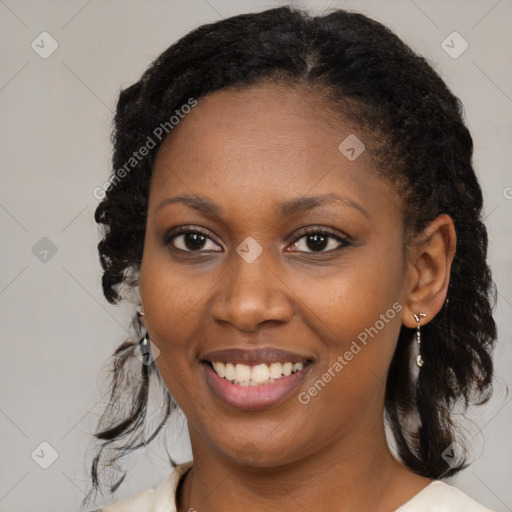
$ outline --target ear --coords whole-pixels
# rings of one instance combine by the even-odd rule
[[[407,293],[402,322],[407,327],[416,328],[417,324],[413,314],[425,313],[425,317],[421,320],[423,325],[433,319],[443,306],[446,296],[449,283],[451,267],[455,253],[456,243],[456,235],[453,220],[445,214],[439,216],[426,227],[421,233],[417,235],[407,248]]]

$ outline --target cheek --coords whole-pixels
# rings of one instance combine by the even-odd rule
[[[384,250],[379,251],[362,251],[353,254],[340,269],[323,279],[306,278],[296,282],[301,287],[303,299],[308,308],[324,323],[326,334],[334,340],[333,344],[337,345],[336,340],[345,340],[338,348],[343,349],[348,340],[355,340],[360,335],[376,325],[379,332],[385,338],[395,339],[399,329],[401,317],[398,310],[402,309],[403,292],[406,274],[403,259],[399,251]]]
[[[140,293],[145,312],[145,320],[149,333],[156,341],[173,340],[178,343],[184,338],[179,333],[183,332],[201,304],[201,300],[215,277],[211,272],[198,270],[199,267],[180,265],[172,261],[166,249],[159,246],[156,241],[148,240],[146,244],[140,272]]]
[[[155,362],[159,372],[171,394],[186,414],[193,415],[197,400],[190,397],[196,393],[198,374],[201,369],[198,359],[198,340],[204,339],[212,325],[207,300],[216,284],[222,283],[223,270],[190,265],[180,265],[172,261],[166,252],[150,246],[145,252],[140,273],[140,293],[145,312],[145,321],[151,340],[161,352]]]
[[[383,268],[377,265],[373,268],[366,267],[364,272],[355,272],[328,281],[329,285],[323,287],[322,291],[310,289],[308,306],[312,309],[305,321],[321,339],[326,351],[314,379],[298,398],[310,417],[315,417],[332,426],[331,435],[335,436],[340,428],[347,428],[371,410],[379,413],[384,394],[387,374],[400,329],[402,305],[398,286],[401,274],[399,267],[393,270],[386,265],[386,275],[382,274]]]
[[[159,271],[157,266],[147,265],[145,273],[141,272],[141,298],[143,302],[145,311],[145,321],[151,341],[161,351],[155,361],[158,370],[170,393],[187,416],[194,413],[189,407],[197,402],[190,397],[196,384],[198,363],[194,349],[194,340],[200,336],[197,308],[199,307],[201,295],[197,286],[191,285],[190,280],[184,278],[175,273]]]
[[[193,353],[187,349],[189,336],[194,329],[194,309],[200,301],[199,288],[188,278],[169,267],[169,262],[163,261],[158,255],[147,251],[142,262],[140,274],[140,294],[145,313],[144,319],[151,341],[160,349],[160,354],[155,363],[172,393],[171,383],[166,381],[174,374],[179,373],[181,369],[194,361]]]

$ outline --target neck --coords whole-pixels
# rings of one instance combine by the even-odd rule
[[[194,456],[194,465],[181,486],[177,496],[178,512],[185,512],[191,510],[214,512],[234,510],[257,510],[261,512],[280,510],[284,512],[300,510],[336,510],[332,504],[338,504],[338,510],[346,512],[369,510],[376,512],[390,512],[398,508],[432,481],[410,472],[393,457],[388,449],[383,424],[377,433],[374,428],[370,436],[365,429],[356,429],[350,434],[334,441],[313,454],[293,463],[272,467],[254,467],[235,463],[208,448],[199,433],[191,429],[190,433]]]

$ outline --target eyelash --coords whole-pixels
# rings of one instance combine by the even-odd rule
[[[315,226],[311,228],[303,228],[297,232],[294,240],[291,245],[295,244],[304,237],[316,235],[323,235],[333,239],[342,244],[338,247],[327,251],[297,251],[295,252],[310,254],[324,254],[334,252],[345,247],[354,246],[353,242],[347,237],[342,236],[336,232],[333,228]],[[196,251],[179,249],[173,246],[172,243],[174,239],[181,235],[194,234],[202,235],[216,243],[205,229],[198,226],[197,227],[187,226],[181,226],[173,230],[166,236],[164,242],[166,246],[171,245],[173,250],[186,253],[200,253],[205,251],[201,249]],[[221,252],[219,251],[208,251],[211,252]]]

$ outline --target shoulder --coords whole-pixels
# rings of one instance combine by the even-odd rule
[[[147,489],[135,495],[109,505],[94,512],[176,512],[176,507],[175,500],[177,487],[181,476],[192,466],[192,461],[174,467],[166,478],[153,488]]]
[[[481,505],[460,490],[439,480],[435,480],[402,506],[395,512],[493,512]]]

